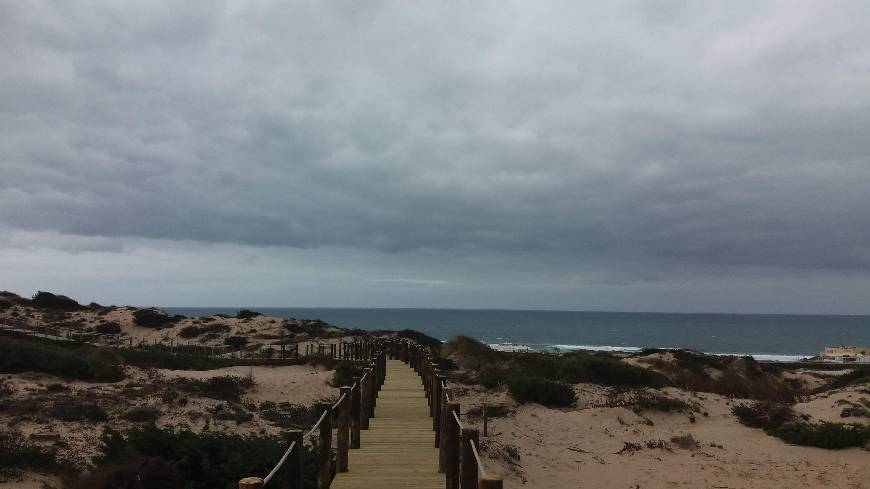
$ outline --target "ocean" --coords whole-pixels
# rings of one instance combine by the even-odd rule
[[[554,349],[564,350],[581,349],[609,351],[634,351],[644,348],[689,348],[712,354],[750,355],[760,360],[793,361],[803,357],[817,355],[825,346],[846,345],[870,346],[870,316],[646,313],[510,310],[309,308],[249,308],[271,316],[318,319],[343,327],[366,329],[415,329],[442,340],[447,340],[458,335],[470,336],[489,344],[509,342],[527,346],[535,350]],[[167,307],[167,312],[189,316],[203,316],[221,313],[233,315],[240,307]]]

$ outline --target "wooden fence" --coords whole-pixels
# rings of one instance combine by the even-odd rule
[[[355,378],[353,386],[340,388],[341,397],[334,405],[325,407],[318,422],[304,436],[301,431],[292,432],[290,446],[272,471],[265,478],[249,477],[239,481],[239,489],[258,489],[267,484],[283,469],[282,489],[302,489],[302,453],[299,449],[307,438],[319,431],[317,466],[317,489],[328,489],[335,472],[348,472],[348,450],[360,448],[360,430],[369,429],[369,418],[373,417],[378,393],[385,380],[387,358],[397,359],[409,364],[421,377],[428,402],[435,432],[435,445],[439,450],[438,471],[445,473],[445,489],[503,489],[503,479],[488,475],[481,460],[478,430],[463,427],[460,417],[460,405],[452,399],[445,377],[439,370],[428,349],[408,340],[391,340],[377,339],[362,349],[369,352],[371,360],[361,378]],[[334,461],[332,455],[332,427],[336,426],[336,447]]]

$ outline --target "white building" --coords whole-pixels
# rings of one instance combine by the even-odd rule
[[[853,346],[839,346],[837,347],[828,347],[822,352],[820,356],[823,361],[835,363],[847,363],[870,364],[870,348],[865,348]]]

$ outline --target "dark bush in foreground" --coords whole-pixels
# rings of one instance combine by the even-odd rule
[[[179,332],[179,336],[183,338],[193,338],[206,333],[220,333],[229,331],[229,327],[222,324],[212,324],[208,325],[189,325],[182,328]]]
[[[237,312],[236,317],[240,319],[247,319],[262,316],[262,314],[258,312],[251,310],[246,309],[242,309]]]
[[[796,419],[797,415],[789,405],[773,402],[759,401],[757,402],[740,404],[732,407],[732,413],[737,417],[741,424],[751,427],[768,429],[780,426]]]
[[[115,322],[111,322],[107,323],[99,324],[95,327],[95,333],[106,334],[119,334],[121,331],[121,327],[119,323]]]
[[[234,348],[239,349],[248,344],[248,338],[244,336],[231,336],[224,339],[225,344]]]
[[[95,348],[71,344],[66,347],[47,342],[8,338],[0,338],[0,372],[13,373],[27,371],[34,371],[46,373],[63,377],[89,381],[104,382],[113,382],[124,379],[124,374],[121,367],[106,360],[99,350]]]
[[[159,410],[152,407],[143,406],[139,407],[135,407],[130,409],[125,413],[124,418],[129,421],[136,422],[153,422],[157,420],[161,414]]]
[[[513,398],[520,403],[533,402],[549,406],[572,406],[576,399],[576,395],[571,386],[562,383],[540,378],[522,377],[507,380],[508,391]]]
[[[657,372],[625,363],[618,360],[596,357],[582,357],[578,358],[569,358],[565,360],[559,371],[559,378],[572,383],[586,382],[604,385],[625,386],[635,386],[660,387],[668,384],[667,378]]]
[[[178,378],[173,381],[179,388],[191,392],[197,392],[201,395],[207,397],[224,400],[238,400],[245,391],[254,385],[253,379],[247,377],[225,376],[218,376],[205,379],[200,379]]]
[[[442,341],[418,331],[409,329],[405,329],[397,332],[396,335],[400,338],[405,338],[410,339],[421,345],[428,347],[429,349],[437,352],[440,348],[442,344]]]
[[[21,433],[14,431],[1,431],[0,436],[0,476],[10,476],[21,470],[27,469],[55,473],[68,468],[56,460],[54,449],[46,449],[29,444]]]
[[[179,319],[178,317],[168,315],[168,314],[161,310],[150,308],[152,309],[141,309],[137,310],[133,313],[134,321],[138,326],[153,328],[158,328],[165,327],[173,323]]]
[[[341,362],[336,365],[332,381],[333,387],[352,386],[353,382],[353,377],[362,377],[362,369],[349,362]]]
[[[820,424],[812,424],[796,422],[791,422],[767,430],[769,434],[780,438],[786,442],[792,444],[831,449],[836,449],[852,447],[864,447],[870,440],[870,427],[857,424],[844,424],[824,422]]]
[[[108,416],[105,410],[96,404],[88,402],[84,403],[71,399],[55,402],[51,407],[48,413],[52,418],[58,419],[64,421],[83,421],[98,422],[107,420]]]
[[[37,307],[53,309],[70,310],[82,309],[83,307],[76,301],[66,296],[53,294],[49,292],[39,291],[32,297],[32,304]]]
[[[147,457],[158,457],[171,463],[185,480],[187,489],[226,489],[237,486],[239,480],[244,477],[267,474],[281,457],[287,446],[286,442],[279,437],[210,432],[196,433],[184,430],[160,429],[152,424],[122,432],[108,429],[102,434],[100,452],[96,460],[99,465],[115,464]],[[310,448],[304,447],[304,471],[305,487],[314,487],[315,476],[314,456]]]
[[[264,401],[259,405],[258,410],[262,418],[267,420],[283,428],[308,429],[318,420],[322,412],[317,405],[309,407],[285,402],[276,403],[271,401]]]

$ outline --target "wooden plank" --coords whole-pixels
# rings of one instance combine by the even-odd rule
[[[338,473],[332,483],[331,489],[395,489],[400,488],[423,489],[443,489],[445,485],[444,475],[437,472],[438,451],[434,446],[435,435],[432,431],[428,404],[420,377],[410,367],[398,360],[386,360],[386,379],[378,397],[376,416],[371,419],[369,429],[361,433],[360,449],[351,451],[349,455],[350,472]]]

